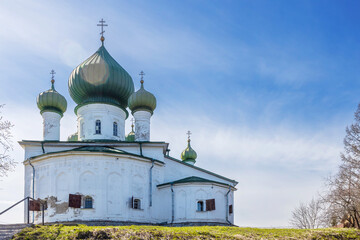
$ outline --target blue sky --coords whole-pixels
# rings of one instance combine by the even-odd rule
[[[72,70],[100,47],[98,22],[103,17],[109,25],[105,30],[105,46],[110,53],[132,76],[137,90],[139,86],[139,71],[145,71],[145,88],[154,93],[159,103],[152,120],[152,139],[170,142],[171,154],[177,158],[186,144],[186,130],[192,130],[192,144],[199,155],[197,165],[217,172],[239,181],[235,204],[236,224],[243,226],[287,226],[293,208],[301,201],[308,201],[322,189],[323,179],[337,169],[345,126],[352,122],[353,114],[359,101],[360,75],[359,15],[360,5],[358,1],[133,1],[47,1],[15,1],[5,0],[0,2],[0,70],[1,74],[0,103],[7,104],[2,114],[14,123],[14,157],[20,162],[23,158],[23,151],[15,142],[22,139],[42,139],[42,120],[36,105],[36,95],[50,87],[50,69],[56,69],[56,89],[65,96],[68,102],[68,109],[62,120],[62,140],[77,130],[73,111],[75,104],[71,99],[67,90],[67,80]],[[23,170],[20,163],[15,172],[0,181],[0,208],[5,208],[8,204],[21,198],[23,194]],[[8,216],[0,219],[0,223],[19,217]]]

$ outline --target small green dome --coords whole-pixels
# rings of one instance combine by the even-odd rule
[[[70,142],[78,141],[78,133],[77,132],[71,135],[67,138],[67,141],[72,141]]]
[[[134,125],[131,125],[132,129],[130,133],[126,136],[126,141],[130,142],[134,142],[135,140],[135,135],[134,128],[133,130]]]
[[[55,112],[63,116],[63,113],[66,111],[67,107],[67,102],[65,98],[55,90],[54,85],[54,80],[52,80],[52,84],[50,89],[41,93],[37,96],[37,105],[40,110],[40,113],[47,111]]]
[[[197,154],[192,148],[190,144],[190,139],[188,139],[188,145],[186,149],[181,153],[181,160],[182,158],[183,162],[190,163],[194,164],[196,162]]]
[[[155,96],[151,93],[145,90],[143,85],[144,81],[142,79],[141,82],[141,86],[139,90],[131,95],[128,101],[128,105],[133,114],[135,111],[143,110],[148,111],[152,114],[156,107],[156,100]]]
[[[68,84],[70,96],[79,105],[75,108],[75,112],[80,106],[91,103],[103,103],[115,105],[121,107],[126,112],[127,105],[129,96],[134,92],[134,84],[132,79],[128,72],[118,64],[108,52],[103,45],[95,52],[95,53],[73,70],[69,78]]]

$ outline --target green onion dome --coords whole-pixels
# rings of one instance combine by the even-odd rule
[[[70,142],[78,141],[78,133],[77,132],[71,135],[67,138],[67,141],[72,141]]]
[[[126,109],[129,97],[134,91],[134,84],[132,79],[125,69],[122,68],[112,57],[105,48],[103,44],[95,53],[73,70],[69,78],[68,84],[70,96],[78,105],[75,109],[75,113],[79,107],[91,103],[104,103],[119,106],[127,113]]]
[[[197,154],[192,148],[190,144],[190,139],[188,139],[188,145],[186,149],[181,153],[181,160],[182,158],[183,162],[190,163],[194,164],[196,162]]]
[[[48,90],[41,93],[37,96],[37,105],[40,110],[40,113],[47,112],[45,111],[55,112],[63,116],[63,113],[66,111],[67,107],[67,102],[65,98],[55,90],[54,85],[54,81],[52,78],[51,83],[51,88]]]
[[[135,140],[135,133],[133,127],[135,126],[133,124],[131,125],[132,129],[131,131],[126,137],[126,141],[130,142],[134,142]]]
[[[155,96],[151,93],[145,90],[143,85],[144,81],[142,79],[141,82],[141,86],[139,90],[131,95],[128,101],[128,105],[133,114],[136,111],[142,110],[150,112],[152,114],[156,107],[156,100]]]

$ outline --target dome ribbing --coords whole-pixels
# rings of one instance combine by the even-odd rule
[[[108,52],[103,45],[96,51],[96,52],[72,71],[68,83],[70,96],[78,105],[76,109],[86,104],[93,103],[102,103],[115,105],[121,107],[126,112],[127,105],[129,96],[134,92],[134,84],[132,79],[125,69],[120,66],[112,57]]]
[[[190,144],[190,139],[188,139],[188,145],[186,149],[181,153],[181,160],[182,158],[183,162],[190,163],[194,164],[196,162],[197,154],[192,148]]]
[[[67,107],[67,102],[65,98],[55,90],[54,85],[54,80],[51,80],[52,84],[50,89],[41,93],[37,96],[37,105],[40,110],[40,114],[46,111],[55,112],[63,116],[63,113],[66,111]]]
[[[142,79],[141,82],[141,86],[139,90],[131,95],[128,101],[128,105],[132,112],[133,113],[140,110],[148,111],[152,114],[156,107],[156,100],[155,96],[151,93],[145,90],[143,85],[144,81]]]

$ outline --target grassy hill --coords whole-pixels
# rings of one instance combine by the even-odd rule
[[[31,228],[26,228],[14,236],[14,239],[288,239],[310,239],[314,240],[321,239],[360,239],[360,230],[352,229],[324,229],[310,230],[288,229],[266,229],[212,226],[192,227],[171,227],[149,226],[144,226],[94,227],[82,225],[71,226],[57,225],[51,226],[38,226]]]

